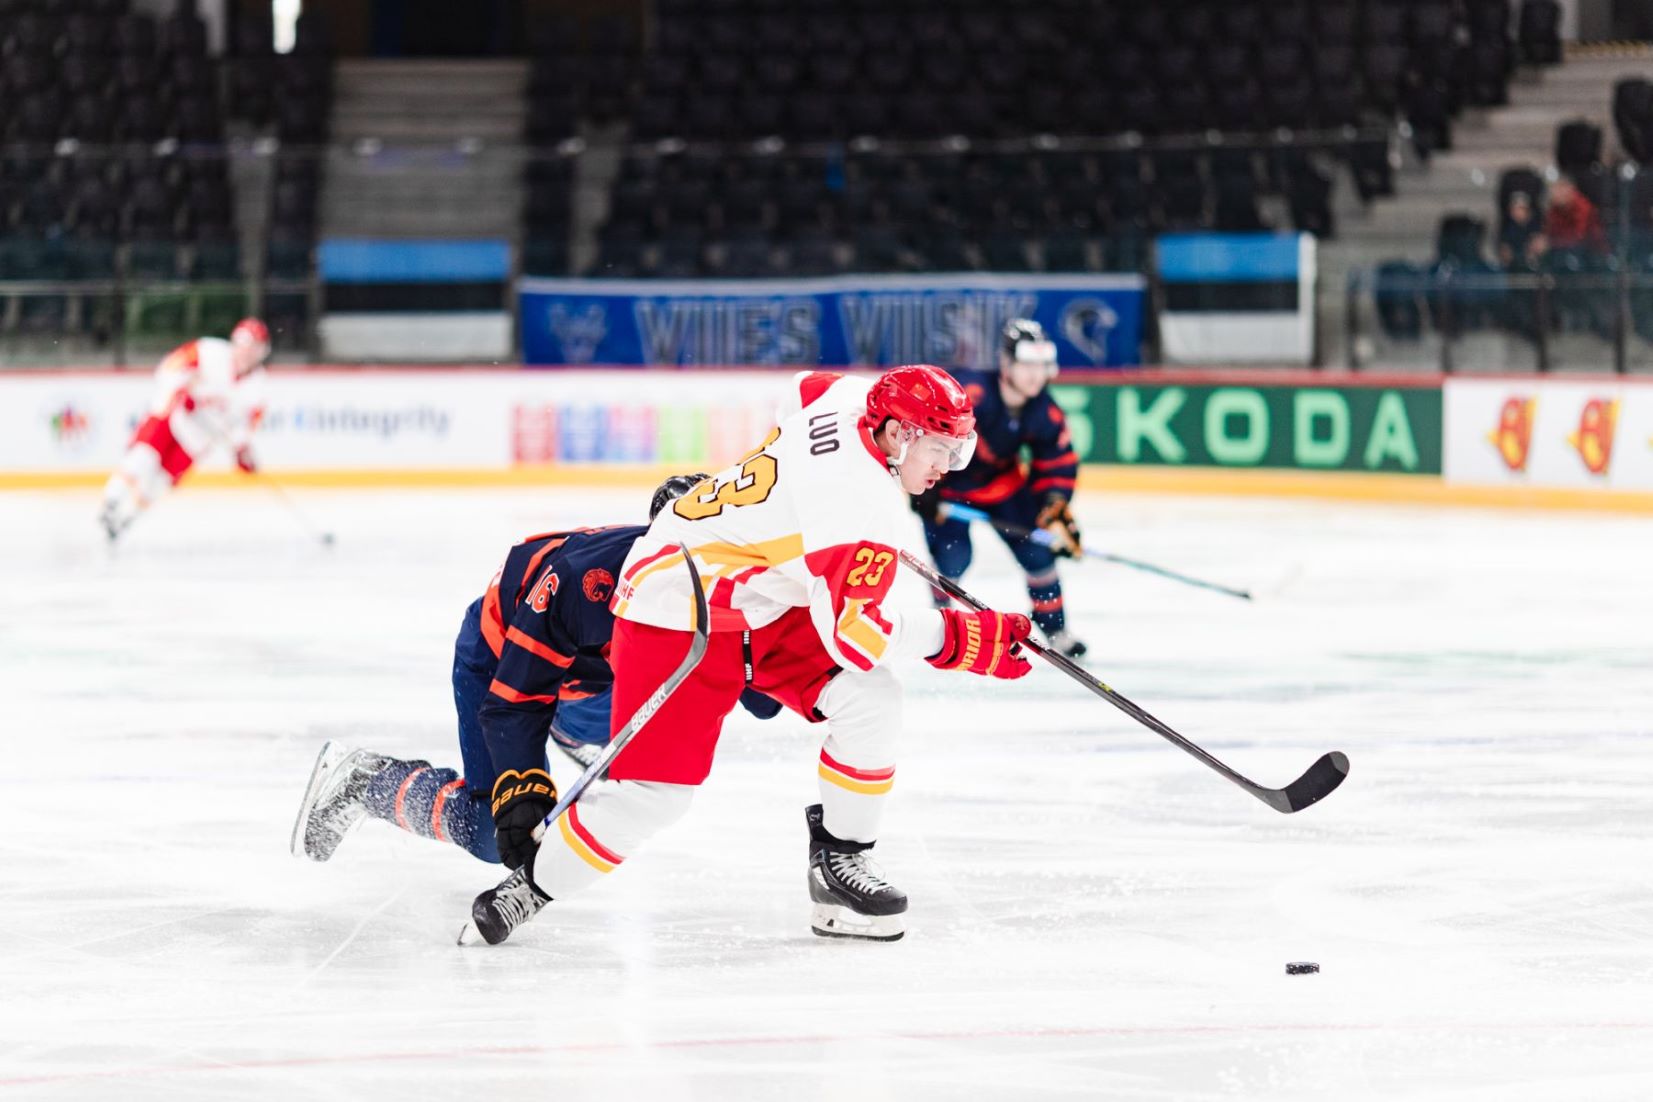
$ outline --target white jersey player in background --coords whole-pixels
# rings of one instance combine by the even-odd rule
[[[123,458],[106,483],[100,518],[110,542],[115,541],[139,514],[175,485],[197,461],[221,443],[231,449],[238,467],[249,474],[256,470],[250,439],[264,412],[265,372],[261,369],[270,352],[270,337],[264,322],[248,317],[236,324],[228,340],[203,336],[174,349],[161,362],[156,372],[156,389],[146,418],[139,426]]]
[[[705,584],[711,613],[710,642],[702,661],[614,759],[605,781],[590,786],[549,831],[528,865],[475,901],[472,918],[484,939],[495,944],[551,898],[565,898],[608,875],[649,837],[682,816],[709,770],[723,721],[745,688],[765,693],[826,731],[816,768],[821,802],[807,809],[812,927],[820,935],[890,940],[901,937],[907,900],[868,860],[895,775],[895,748],[902,724],[900,684],[886,664],[897,658],[922,658],[939,668],[1014,679],[1030,670],[1017,645],[1032,629],[1027,617],[1010,613],[884,607],[911,524],[907,501],[968,462],[974,445],[974,415],[957,381],[937,367],[896,368],[873,382],[821,371],[802,374],[778,426],[755,452],[682,495],[634,544],[614,591],[612,730],[617,731],[681,662],[692,641],[694,600],[679,544],[686,545]]]

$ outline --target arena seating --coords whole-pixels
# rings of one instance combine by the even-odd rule
[[[640,56],[638,90],[627,117],[635,141],[723,147],[718,165],[674,155],[634,154],[622,167],[593,273],[891,271],[936,267],[1109,268],[1144,255],[1136,241],[1160,229],[1264,229],[1258,199],[1278,195],[1297,228],[1331,236],[1327,156],[1343,160],[1363,200],[1393,190],[1384,143],[1354,138],[1409,118],[1421,154],[1450,144],[1451,119],[1465,106],[1504,103],[1514,57],[1509,0],[1186,0],[1153,6],[1086,0],[1031,0],[1015,5],[929,0],[656,0],[651,47]],[[534,100],[535,126],[547,134],[580,100],[570,76],[558,100]],[[936,154],[920,147],[959,138],[987,150],[1023,142],[1018,153]],[[739,157],[730,147],[779,137],[782,153]],[[859,151],[869,138],[906,156]],[[625,70],[615,61],[601,71],[611,78]],[[688,226],[699,229],[699,246],[689,247]]]
[[[237,21],[227,78],[229,108],[233,115],[279,139],[262,261],[264,274],[274,281],[307,280],[313,271],[325,152],[333,92],[332,57],[324,23],[312,13],[299,15],[292,52],[282,55],[275,54],[269,18],[244,17]],[[274,333],[302,332],[309,314],[309,295],[292,291],[269,291],[264,311]]]
[[[187,3],[163,20],[131,11],[123,0],[7,0],[0,30],[0,141],[7,143],[0,173],[0,278],[99,280],[123,271],[170,280],[221,267],[224,250],[233,248],[230,185],[221,159],[215,156],[224,138],[215,64],[207,55],[205,26]],[[67,296],[20,297],[9,322],[21,328],[107,330],[109,301]]]

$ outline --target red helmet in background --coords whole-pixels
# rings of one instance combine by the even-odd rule
[[[867,399],[867,412],[875,429],[888,417],[931,434],[963,439],[974,432],[975,420],[972,404],[959,383],[943,369],[929,365],[894,367],[874,383]]]
[[[248,344],[268,346],[271,342],[268,328],[263,321],[255,317],[248,317],[240,320],[231,331],[229,340],[234,344]]]

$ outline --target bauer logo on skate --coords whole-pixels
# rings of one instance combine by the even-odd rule
[[[1605,476],[1611,463],[1614,437],[1620,404],[1618,400],[1591,398],[1582,409],[1577,429],[1567,437],[1567,441],[1578,453],[1586,468],[1592,475]]]
[[[1534,418],[1537,403],[1535,399],[1523,396],[1514,396],[1505,401],[1500,412],[1498,426],[1486,437],[1494,446],[1506,466],[1513,472],[1525,471],[1530,451]]]

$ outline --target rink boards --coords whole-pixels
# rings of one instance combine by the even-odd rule
[[[1355,375],[1310,371],[1190,371],[1143,369],[1121,372],[1064,372],[1054,385],[1082,460],[1084,488],[1653,510],[1653,382],[1609,376],[1556,379]],[[351,486],[634,484],[656,479],[664,472],[722,466],[760,441],[792,383],[790,370],[704,369],[686,370],[435,368],[278,368],[271,373],[269,410],[255,442],[264,469],[296,484]],[[145,412],[153,383],[145,371],[14,372],[0,377],[0,489],[94,486],[109,471]],[[203,460],[200,482],[237,482],[227,455]]]

